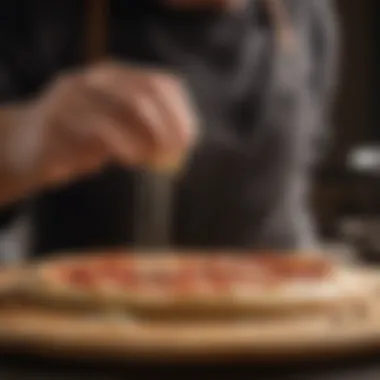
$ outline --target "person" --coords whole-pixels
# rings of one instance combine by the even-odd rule
[[[174,164],[190,151],[186,168],[178,179],[174,199],[173,245],[180,247],[225,248],[307,248],[318,243],[309,211],[308,192],[311,171],[321,151],[321,143],[327,129],[327,115],[335,76],[336,48],[336,25],[334,11],[329,0],[202,0],[108,1],[107,59],[93,64],[85,62],[82,34],[89,8],[85,1],[68,0],[56,2],[13,0],[2,4],[0,75],[0,182],[1,224],[0,255],[5,256],[43,255],[64,250],[80,250],[133,244],[133,214],[136,197],[136,172],[142,167]]]

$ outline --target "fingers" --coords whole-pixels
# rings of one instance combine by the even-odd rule
[[[143,165],[156,168],[176,168],[196,137],[197,125],[191,105],[182,84],[174,77],[155,71],[124,67],[120,65],[111,64],[98,66],[93,69],[59,78],[46,93],[42,100],[38,119],[45,132],[43,173],[49,183],[55,182],[98,170],[112,159],[125,166],[139,166]]]
[[[122,93],[114,89],[104,89],[101,91],[92,91],[89,95],[98,109],[102,112],[104,124],[110,124],[115,126],[112,136],[116,136],[117,130],[120,135],[125,135],[125,139],[121,138],[120,141],[129,141],[133,142],[132,148],[135,154],[141,155],[136,157],[136,161],[142,161],[155,152],[165,149],[169,149],[168,136],[165,132],[165,121],[155,103],[135,85],[133,88],[133,94],[129,91]],[[107,128],[103,127],[102,132],[107,137]],[[118,154],[117,157],[123,157]]]
[[[152,75],[151,79],[145,83],[147,90],[160,109],[170,127],[170,131],[177,146],[177,148],[183,149],[192,143],[196,135],[197,127],[197,123],[192,105],[183,87],[179,82],[168,76],[160,75]]]
[[[191,106],[180,83],[171,77],[160,73],[152,72],[145,73],[141,70],[129,71],[123,67],[110,65],[110,67],[95,69],[86,75],[86,83],[91,93],[93,100],[104,107],[104,112],[118,124],[122,126],[123,133],[127,134],[128,138],[134,137],[134,143],[140,147],[139,152],[143,155],[145,160],[150,161],[162,156],[175,157],[187,149],[195,139],[196,123]]]

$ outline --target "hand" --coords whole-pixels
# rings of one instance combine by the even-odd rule
[[[70,180],[98,170],[108,163],[113,161],[125,166],[143,166],[161,169],[178,165],[196,139],[197,125],[191,105],[184,87],[177,77],[157,71],[130,67],[114,63],[101,64],[81,72],[65,74],[52,83],[40,98],[28,106],[18,126],[10,133],[8,141],[8,161],[13,169],[24,175],[37,175],[45,183],[55,183]]]

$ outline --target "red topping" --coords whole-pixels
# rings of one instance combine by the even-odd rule
[[[202,257],[194,256],[182,257],[178,269],[168,268],[164,265],[151,265],[146,271],[134,265],[135,258],[122,256],[98,257],[90,259],[85,263],[75,264],[62,269],[63,276],[69,283],[78,287],[87,289],[104,281],[111,282],[115,285],[125,289],[132,288],[156,287],[169,293],[186,294],[196,293],[202,288],[203,284],[209,284],[213,291],[221,292],[227,291],[234,282],[251,284],[269,285],[283,281],[295,279],[313,279],[324,278],[330,273],[331,265],[326,259],[311,257],[297,257],[289,255],[264,255],[254,256],[232,255]]]
[[[95,284],[94,277],[88,269],[79,267],[77,268],[72,268],[68,270],[67,274],[67,278],[70,284],[77,286],[77,287],[86,288],[90,287]]]
[[[332,268],[330,263],[325,258],[307,257],[281,256],[269,255],[268,256],[254,257],[252,261],[265,268],[280,278],[285,279],[299,278],[312,279],[323,278],[329,274]]]

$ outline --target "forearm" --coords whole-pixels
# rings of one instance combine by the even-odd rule
[[[36,175],[32,176],[16,169],[12,163],[12,156],[17,153],[13,150],[19,148],[12,146],[12,134],[15,133],[22,123],[27,122],[27,115],[28,105],[24,104],[12,105],[14,104],[0,107],[0,207],[6,206],[14,202],[21,200],[37,187],[38,179]]]

